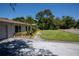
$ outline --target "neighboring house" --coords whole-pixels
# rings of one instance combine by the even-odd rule
[[[27,30],[27,26],[28,24],[22,22],[11,20],[4,18],[0,18],[0,39],[3,39],[11,37],[17,32],[26,31]]]

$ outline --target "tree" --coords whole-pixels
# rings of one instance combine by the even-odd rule
[[[26,18],[26,23],[33,24],[35,23],[35,20],[31,17],[30,16]]]
[[[79,29],[79,18],[76,23],[76,26],[75,27]]]
[[[29,28],[28,33],[34,33],[37,29],[36,25],[33,26],[33,24],[36,24],[36,19],[35,21],[32,17],[28,16],[30,17],[26,17],[26,21],[25,21],[28,25]]]
[[[23,17],[15,17],[17,18],[13,18],[13,20],[23,22],[25,22],[26,19]]]
[[[62,24],[61,19],[59,17],[55,17],[53,20],[54,29],[59,29]]]
[[[63,16],[62,19],[63,23],[63,27],[64,29],[68,29],[74,27],[74,26],[75,22],[74,24],[75,20],[74,21],[73,17],[67,16]]]
[[[49,9],[44,9],[46,10],[43,10],[39,12],[36,14],[36,18],[38,21],[38,27],[41,29],[49,29],[50,28],[50,24],[53,19],[54,19],[54,15],[52,13]],[[52,27],[53,27],[53,26],[52,25]]]

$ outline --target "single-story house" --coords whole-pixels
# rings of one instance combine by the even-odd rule
[[[0,39],[3,39],[11,37],[17,32],[26,31],[30,29],[26,29],[29,27],[26,25],[30,25],[22,22],[11,20],[4,18],[0,18]]]

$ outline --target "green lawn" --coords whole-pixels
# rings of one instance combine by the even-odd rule
[[[55,41],[70,41],[79,42],[79,35],[77,34],[70,33],[61,31],[62,30],[44,30],[42,36],[41,34],[41,38],[42,38],[48,41],[54,40]]]

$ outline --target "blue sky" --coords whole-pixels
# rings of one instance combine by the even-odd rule
[[[31,16],[35,18],[35,15],[40,11],[46,9],[50,9],[55,16],[58,17],[67,16],[71,16],[75,18],[75,19],[79,19],[79,4],[63,4],[65,3],[61,4],[63,3],[58,4],[57,2],[57,4],[55,3],[56,4],[52,3],[47,3],[49,4],[43,3],[44,4],[40,3],[27,3],[23,4],[25,3],[22,4],[18,3],[20,4],[16,4],[15,8],[15,12],[13,12],[10,6],[8,5],[10,4],[4,4],[6,3],[2,4],[0,2],[0,17],[7,18],[13,18],[22,16],[26,17],[27,16]]]

